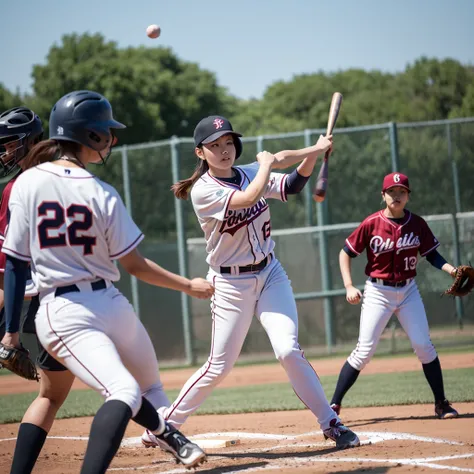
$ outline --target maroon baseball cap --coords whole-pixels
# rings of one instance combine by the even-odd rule
[[[394,172],[389,174],[384,177],[383,183],[382,192],[384,192],[388,189],[397,186],[404,187],[410,192],[409,182],[408,177],[404,174],[398,172]]]

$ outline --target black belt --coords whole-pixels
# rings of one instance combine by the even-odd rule
[[[80,290],[78,286],[74,284],[70,285],[56,288],[55,293],[55,297],[58,297],[67,293],[74,292],[80,292]],[[99,280],[91,283],[91,285],[92,291],[96,291],[104,289],[106,289],[107,286],[105,280],[101,279]]]
[[[410,283],[412,279],[405,280],[396,282],[394,281],[385,280],[372,277],[370,278],[371,282],[382,284],[383,286],[398,287],[403,287]]]
[[[238,268],[239,270],[239,274],[242,273],[256,272],[261,270],[265,268],[270,261],[270,256],[268,256],[256,264],[252,264],[244,266],[239,266]],[[223,274],[231,274],[232,272],[232,267],[228,266],[230,267],[220,267],[220,273]]]

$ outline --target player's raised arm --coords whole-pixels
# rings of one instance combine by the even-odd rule
[[[285,169],[303,161],[306,158],[315,161],[312,165],[314,167],[317,157],[323,154],[332,147],[332,135],[326,137],[321,135],[315,145],[296,150],[284,150],[275,154],[275,162],[273,166],[274,169]]]
[[[263,151],[257,155],[257,159],[260,165],[257,173],[255,177],[249,185],[244,191],[236,191],[230,199],[229,209],[234,210],[248,208],[256,204],[264,194],[267,186],[272,168],[275,161],[275,156],[265,151]]]

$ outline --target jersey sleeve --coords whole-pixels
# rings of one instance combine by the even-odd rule
[[[128,212],[121,198],[114,189],[106,201],[107,228],[105,233],[109,251],[109,257],[113,260],[119,259],[126,255],[136,248],[143,239],[144,235],[135,223]]]
[[[13,257],[26,261],[30,261],[31,257],[30,250],[30,233],[26,205],[21,188],[20,183],[16,183],[11,192],[8,205],[10,217],[2,249],[2,252]]]
[[[191,195],[192,202],[195,212],[199,218],[213,218],[220,221],[223,221],[229,207],[232,196],[238,189],[224,186],[207,178],[201,178],[201,181],[192,188]]]
[[[361,254],[365,249],[367,245],[367,239],[368,231],[366,223],[364,221],[352,232],[346,240],[345,243],[350,251],[354,253],[357,256]]]
[[[286,181],[289,174],[281,173],[273,173],[272,171],[264,196],[266,198],[271,198],[280,200],[284,202],[288,201],[287,200],[286,189]]]
[[[422,257],[424,257],[429,253],[438,247],[440,243],[435,237],[428,225],[424,219],[420,218],[421,230],[421,240],[419,248],[419,252]]]

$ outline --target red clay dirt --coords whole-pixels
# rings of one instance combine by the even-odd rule
[[[249,473],[253,472],[318,473],[365,472],[370,474],[416,472],[474,472],[474,403],[455,403],[462,417],[454,420],[438,420],[433,418],[433,405],[344,409],[341,415],[345,423],[360,435],[363,445],[359,448],[343,451],[336,451],[332,442],[325,442],[315,420],[307,410],[251,414],[200,416],[190,417],[183,430],[189,436],[210,433],[240,432],[241,445],[222,449],[208,449],[208,462],[199,468],[199,473]],[[88,436],[91,417],[56,421],[50,435],[65,437],[69,439],[48,439],[34,471],[35,474],[78,473],[87,441],[70,438]],[[140,436],[142,429],[132,422],[126,432],[126,443],[120,450],[109,471],[127,474],[134,472],[155,473],[174,473],[187,472],[173,461],[169,454],[156,450],[142,448],[134,437]],[[222,386],[249,385],[283,382],[287,380],[284,371],[277,365],[235,367]],[[420,370],[419,361],[414,356],[404,358],[376,359],[365,369],[366,373]],[[9,472],[14,442],[19,424],[0,425],[0,472]],[[23,382],[15,377],[1,376],[1,394],[34,391],[38,388],[36,383]],[[474,367],[474,353],[441,355],[442,368]],[[180,388],[193,370],[163,371],[162,378],[166,388]],[[337,374],[345,359],[318,359],[312,362],[319,375]]]

